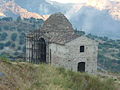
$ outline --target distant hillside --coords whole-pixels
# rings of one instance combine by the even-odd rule
[[[31,19],[22,19],[19,17],[15,20],[14,21],[11,17],[8,17],[0,19],[0,55],[3,56],[7,56],[7,57],[12,59],[13,61],[16,57],[19,58],[17,57],[21,58],[19,57],[25,57],[25,49],[26,51],[25,44],[26,40],[25,38],[27,33],[28,33],[35,30],[40,28],[44,21],[41,19],[29,18]]]
[[[68,71],[62,68],[56,68],[50,65],[40,64],[42,65],[34,65],[36,64],[14,62],[12,63],[8,61],[1,61],[1,58],[0,61],[0,90],[118,90],[115,84],[114,80],[105,78],[106,77],[102,78],[98,76],[95,76],[82,73],[72,72],[73,71]]]
[[[107,37],[100,37],[89,34],[88,36],[87,34],[88,37],[93,39],[99,42],[99,48],[98,61],[98,65],[103,68],[111,72],[111,71],[114,72],[120,72],[120,39],[118,40],[114,40],[110,39]]]
[[[83,0],[79,1],[81,2],[76,4],[71,3],[73,4],[68,3],[64,4],[58,2],[54,2],[50,0],[34,0],[36,1],[30,0],[0,0],[0,17],[4,17],[6,16],[15,18],[19,16],[26,18],[28,18],[32,17],[46,20],[49,16],[50,15],[57,12],[61,12],[65,14],[69,19],[75,28],[80,29],[78,30],[83,30],[87,33],[91,33],[95,35],[104,36],[106,36],[113,39],[117,39],[120,38],[120,29],[119,31],[120,25],[120,1],[118,0],[84,0],[87,1],[83,3]]]
[[[41,14],[52,14],[56,12],[61,12],[65,14],[69,19],[75,28],[80,29],[78,30],[83,30],[87,33],[91,33],[98,36],[106,36],[113,39],[117,39],[120,38],[120,30],[119,32],[120,24],[120,1],[118,0],[86,0],[86,2],[85,3],[71,4],[61,4],[61,3],[44,0],[37,0],[34,2],[31,0],[15,0],[16,3],[26,9],[32,12],[35,12]],[[83,2],[82,0],[79,2]],[[33,4],[30,4],[31,3]]]

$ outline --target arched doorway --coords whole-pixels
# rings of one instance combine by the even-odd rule
[[[81,72],[85,72],[85,62],[79,62],[78,65],[78,71]]]
[[[46,63],[46,43],[44,39],[42,38],[40,38],[38,42],[37,48],[38,46],[37,50],[38,48],[37,53],[37,61],[36,59],[37,63],[43,62],[41,63]]]

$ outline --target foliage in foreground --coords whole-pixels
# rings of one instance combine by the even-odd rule
[[[104,79],[99,78],[101,77],[91,76],[83,73],[79,73],[65,70],[66,69],[60,68],[55,68],[52,66],[44,64],[38,65],[31,64],[27,63],[12,63],[4,61],[0,61],[0,68],[1,72],[5,74],[5,76],[0,77],[0,90],[116,90],[114,84],[113,80],[109,79],[110,80]]]

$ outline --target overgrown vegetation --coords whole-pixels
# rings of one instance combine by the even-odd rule
[[[56,68],[52,66],[44,64],[37,65],[28,63],[18,63],[20,62],[14,63],[9,63],[5,61],[0,61],[0,72],[4,73],[4,76],[1,76],[0,79],[0,90],[117,90],[115,86],[115,84],[113,80],[111,79],[104,79],[97,76],[94,76],[83,73],[74,72],[66,70],[62,68]]]

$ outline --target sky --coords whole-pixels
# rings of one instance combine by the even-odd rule
[[[83,3],[87,1],[88,0],[49,0],[51,1],[55,1],[61,3]]]

